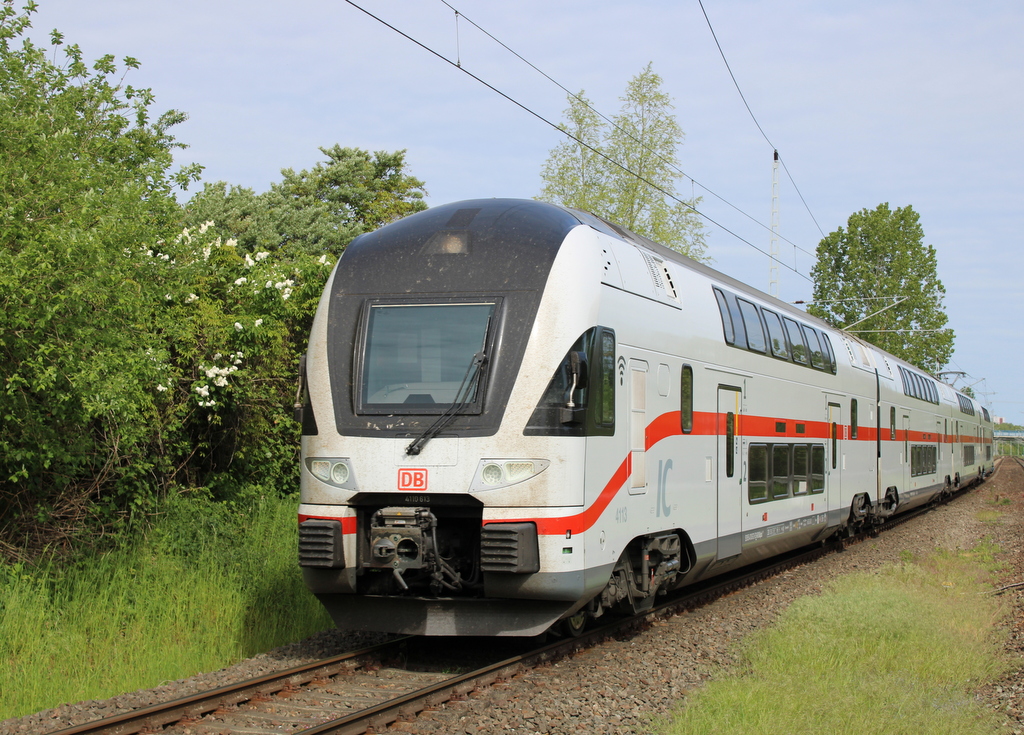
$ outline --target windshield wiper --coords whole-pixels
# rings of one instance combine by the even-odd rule
[[[412,456],[418,455],[427,442],[441,432],[470,401],[470,396],[475,395],[475,390],[479,383],[487,357],[481,350],[474,355],[450,406],[434,423],[415,439],[406,449],[406,454]]]

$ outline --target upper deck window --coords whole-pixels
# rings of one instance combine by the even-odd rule
[[[485,355],[489,329],[496,306],[495,302],[417,304],[370,304],[367,321],[358,410],[364,413],[441,413],[457,402],[463,404],[462,413],[479,413],[483,373],[486,369]]]

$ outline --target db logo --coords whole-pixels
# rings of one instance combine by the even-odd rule
[[[398,470],[398,490],[403,491],[425,491],[428,487],[428,473],[427,469],[407,469],[403,468]]]

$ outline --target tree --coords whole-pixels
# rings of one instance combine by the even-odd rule
[[[570,136],[552,150],[542,170],[544,184],[540,198],[557,204],[586,210],[699,260],[704,260],[706,247],[702,223],[694,208],[701,199],[685,201],[677,197],[676,184],[680,177],[677,150],[685,137],[672,112],[671,97],[661,89],[662,80],[649,65],[628,83],[619,114],[606,124],[582,93],[570,97],[565,122],[559,127]]]
[[[943,301],[945,290],[937,275],[936,249],[923,243],[924,234],[917,214],[911,206],[891,210],[887,202],[872,210],[864,209],[850,216],[846,229],[840,228],[823,239],[817,249],[817,262],[812,270],[814,303],[807,311],[840,328],[850,326],[852,331],[881,348],[927,371],[937,371],[948,362],[953,352],[954,334],[948,327]]]
[[[155,365],[150,358],[159,342],[147,327],[161,297],[149,276],[145,249],[176,227],[180,209],[172,193],[199,174],[195,166],[171,172],[173,149],[180,147],[168,130],[186,117],[175,111],[151,118],[152,92],[123,85],[123,74],[139,65],[133,58],[124,58],[121,72],[111,55],[87,65],[78,46],[65,46],[61,34],[52,32],[51,45],[64,51],[62,61],[26,39],[18,42],[30,26],[33,2],[20,15],[7,0],[0,9],[0,376],[0,531],[26,516],[38,518],[80,514],[87,499],[114,495],[153,468],[145,443],[153,439]]]
[[[194,227],[210,220],[222,237],[235,239],[241,249],[251,253],[266,250],[281,258],[299,253],[340,255],[346,245],[358,235],[425,208],[423,182],[405,172],[405,151],[369,153],[365,150],[336,146],[321,149],[328,161],[297,173],[290,168],[282,171],[283,178],[262,195],[243,187],[230,187],[224,182],[209,184],[187,204],[187,222]]]

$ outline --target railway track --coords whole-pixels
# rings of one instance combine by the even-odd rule
[[[468,697],[472,692],[516,676],[532,668],[645,627],[654,620],[705,605],[718,598],[847,547],[884,530],[909,521],[930,508],[901,515],[861,535],[812,547],[744,569],[740,573],[688,588],[642,615],[616,620],[587,630],[578,638],[564,638],[516,650],[515,639],[488,640],[486,646],[467,643],[462,648],[477,649],[471,662],[445,656],[454,648],[449,641],[406,637],[266,676],[59,731],[51,735],[125,735],[161,732],[167,735],[241,733],[252,734],[291,733],[302,734],[379,732],[397,720],[412,720],[425,709]],[[447,654],[438,651],[438,646],[448,646]],[[470,671],[451,673],[466,665]],[[428,661],[434,662],[433,670],[426,670]]]

